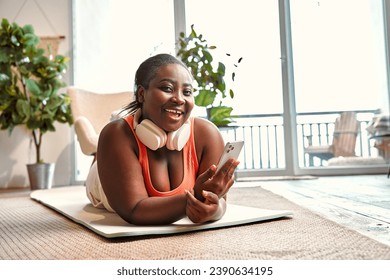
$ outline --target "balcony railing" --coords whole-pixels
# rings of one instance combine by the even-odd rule
[[[261,115],[250,115],[237,117],[233,126],[221,129],[226,141],[241,140],[245,141],[244,148],[240,158],[240,169],[276,169],[285,168],[285,164],[283,118],[282,114],[265,114]],[[304,149],[308,144],[308,137],[310,137],[313,145],[330,145],[333,139],[334,125],[335,120],[340,114],[339,110],[334,112],[308,113],[297,114],[297,138],[299,158],[299,163],[300,167],[319,166],[327,165],[326,161],[322,161],[316,158],[310,166],[308,155],[304,154]],[[365,157],[378,156],[378,151],[373,146],[366,129],[372,118],[379,111],[367,110],[356,111],[360,127],[357,138],[355,150],[356,156]]]

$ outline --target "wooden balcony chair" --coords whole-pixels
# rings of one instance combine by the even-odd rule
[[[334,130],[332,144],[330,145],[324,145],[318,146],[312,145],[312,140],[310,135],[308,139],[309,144],[304,150],[305,153],[309,155],[309,162],[310,166],[313,166],[313,158],[316,157],[320,158],[322,160],[328,160],[333,157],[337,157],[341,156],[346,157],[355,156],[355,150],[356,140],[359,129],[359,123],[357,120],[355,112],[343,112],[336,120]]]
[[[122,107],[130,103],[133,97],[133,92],[105,93],[97,93],[73,87],[69,87],[67,91],[71,99],[71,108],[74,119],[74,127],[81,150],[86,155],[96,156],[98,139],[100,133],[103,128],[112,118],[115,113],[119,112]]]

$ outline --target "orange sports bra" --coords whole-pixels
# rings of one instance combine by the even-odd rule
[[[199,165],[196,153],[194,137],[194,132],[193,128],[194,124],[194,119],[190,117],[191,125],[191,132],[190,137],[187,143],[183,149],[184,176],[183,180],[179,186],[171,191],[163,192],[156,190],[154,187],[150,176],[149,163],[146,146],[138,139],[135,133],[133,122],[133,115],[129,115],[124,118],[127,123],[131,129],[136,139],[139,151],[139,156],[138,160],[141,165],[144,179],[145,186],[149,196],[171,196],[179,194],[183,194],[187,190],[192,189],[195,183]]]

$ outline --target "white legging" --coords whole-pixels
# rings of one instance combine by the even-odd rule
[[[98,173],[97,166],[97,162],[95,161],[92,165],[86,180],[86,190],[87,196],[94,207],[99,208],[104,208],[111,212],[115,212],[111,207],[108,202],[107,198],[102,188]]]

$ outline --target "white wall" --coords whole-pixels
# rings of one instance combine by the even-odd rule
[[[61,43],[59,47],[59,53],[71,57],[72,48],[71,5],[71,0],[4,0],[0,0],[0,19],[6,18],[11,22],[15,22],[20,25],[31,24],[34,28],[36,34],[42,36],[64,35],[65,39]],[[29,182],[26,167],[26,163],[33,163],[35,160],[35,150],[34,146],[30,141],[29,133],[22,127],[17,127],[10,137],[7,131],[0,130],[0,188],[19,187],[25,187],[29,186]],[[53,185],[69,185],[73,180],[72,172],[73,154],[73,133],[72,128],[68,125],[56,123],[56,132],[50,132],[44,135],[42,147],[42,157],[47,162],[56,162],[56,168]],[[71,76],[72,70],[70,63],[68,71],[64,78],[65,82],[70,86],[72,80]]]

